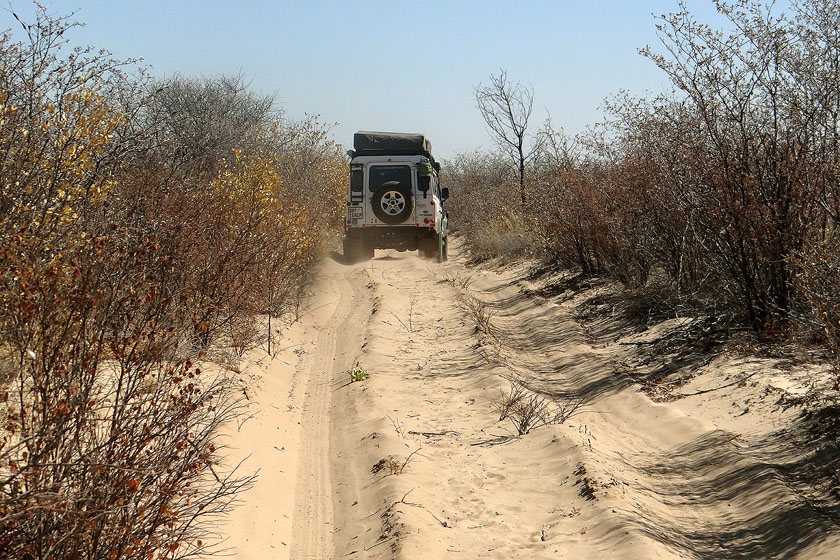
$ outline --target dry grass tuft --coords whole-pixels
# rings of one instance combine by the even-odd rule
[[[491,401],[491,405],[499,415],[499,422],[507,418],[512,424],[518,437],[527,434],[534,429],[549,425],[561,425],[578,412],[585,403],[584,397],[571,397],[538,393],[528,388],[524,381],[516,375],[511,375],[506,378],[510,386],[507,391],[500,389],[500,395]]]

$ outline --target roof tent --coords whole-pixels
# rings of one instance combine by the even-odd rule
[[[354,134],[354,144],[355,156],[394,155],[422,155],[433,160],[431,152],[431,143],[423,134],[415,133],[406,133],[359,131]]]

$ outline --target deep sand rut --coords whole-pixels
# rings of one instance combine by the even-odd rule
[[[260,479],[224,530],[238,558],[326,559],[331,558],[840,558],[840,533],[825,509],[793,476],[807,459],[787,448],[778,434],[792,414],[773,410],[769,403],[778,397],[768,384],[745,393],[750,363],[704,363],[709,373],[680,387],[686,397],[671,403],[654,403],[622,369],[641,340],[602,325],[601,337],[572,317],[573,302],[551,297],[519,269],[471,271],[456,258],[442,266],[419,259],[415,254],[380,251],[374,260],[350,266],[330,259],[300,321],[284,331],[284,347],[272,360],[256,351],[244,371],[255,415],[231,435],[238,456],[249,456],[243,468],[260,469]],[[511,437],[512,423],[500,420],[492,405],[514,373],[536,391],[557,396],[583,396],[587,401],[566,423],[539,428],[522,437]],[[489,338],[457,302],[467,294],[483,303],[492,327]],[[347,372],[357,360],[371,376],[351,384]],[[748,413],[732,411],[746,399]]]

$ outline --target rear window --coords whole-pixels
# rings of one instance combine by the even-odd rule
[[[351,191],[356,192],[361,192],[363,189],[363,169],[352,169],[350,177],[350,185]]]
[[[377,191],[387,183],[391,183],[395,182],[407,188],[411,189],[411,170],[410,166],[404,165],[377,165],[369,167],[369,188],[371,192]],[[396,187],[396,184],[391,184],[387,187]]]

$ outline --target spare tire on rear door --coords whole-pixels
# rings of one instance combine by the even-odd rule
[[[403,223],[413,212],[414,202],[411,190],[409,185],[405,185],[398,181],[389,181],[384,183],[371,197],[371,205],[374,213],[379,220],[387,224],[393,225]]]

